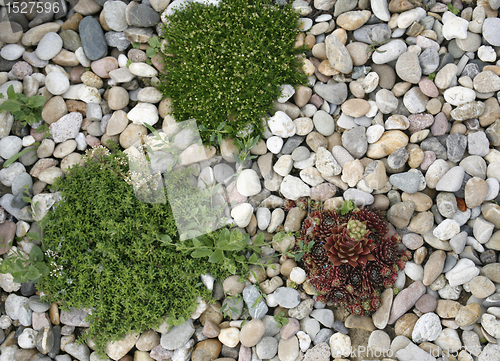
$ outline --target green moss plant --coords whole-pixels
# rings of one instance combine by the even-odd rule
[[[126,155],[115,149],[111,151],[101,146],[87,152],[83,166],[72,167],[63,179],[57,180],[52,189],[61,193],[62,198],[44,218],[41,223],[44,230],[42,248],[49,273],[42,275],[36,287],[43,292],[43,299],[50,302],[61,302],[63,308],[73,307],[91,309],[92,313],[88,317],[90,327],[86,335],[96,343],[96,350],[103,355],[106,343],[119,338],[130,332],[140,332],[157,326],[168,317],[168,324],[178,324],[189,318],[197,305],[197,296],[211,301],[211,293],[200,281],[200,275],[209,273],[216,278],[223,278],[233,272],[248,270],[248,264],[242,251],[257,250],[236,230],[223,229],[204,236],[199,239],[180,241],[173,215],[169,203],[144,203],[137,199],[130,181],[131,176]],[[197,246],[202,243],[203,254],[193,251],[192,246]],[[214,245],[223,246],[223,251],[213,255]],[[187,199],[186,209],[197,203],[196,199]]]
[[[224,138],[233,138],[260,135],[264,128],[263,119],[272,108],[273,101],[281,95],[280,85],[285,84],[299,85],[307,83],[307,77],[300,69],[301,61],[298,55],[304,52],[304,48],[295,49],[296,36],[299,32],[299,16],[290,5],[276,6],[269,0],[222,0],[218,6],[201,4],[196,2],[191,3],[169,16],[159,42],[168,44],[162,48],[165,74],[159,87],[164,96],[172,99],[174,118],[179,121],[195,118],[199,126],[202,140],[206,144],[216,144],[217,134],[223,134]]]

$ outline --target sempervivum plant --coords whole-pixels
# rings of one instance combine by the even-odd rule
[[[310,282],[319,293],[317,299],[346,307],[352,314],[361,315],[373,312],[380,306],[380,294],[386,288],[393,287],[398,271],[404,269],[406,263],[411,257],[410,251],[404,249],[400,242],[400,237],[395,233],[390,233],[388,224],[383,218],[382,213],[364,208],[356,208],[345,210],[317,210],[308,215],[303,224],[300,238],[308,250],[303,256],[302,260]]]

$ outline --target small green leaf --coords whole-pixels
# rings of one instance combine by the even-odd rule
[[[217,263],[221,261],[223,259],[224,255],[223,251],[220,249],[216,249],[209,258],[209,262],[212,263]]]
[[[29,255],[29,259],[31,263],[42,262],[43,260],[43,253],[39,246],[34,245],[32,248]]]
[[[341,214],[344,215],[355,209],[356,207],[354,203],[351,199],[344,201],[340,209]]]
[[[264,245],[265,237],[264,238],[264,233],[260,233],[254,238],[253,243],[253,244],[257,246],[261,246]]]
[[[253,253],[250,257],[248,261],[250,264],[254,264],[258,262],[258,257],[256,253]]]
[[[10,85],[7,90],[7,94],[10,100],[14,100],[18,99],[18,95],[14,90],[13,85]]]
[[[0,106],[0,110],[3,110],[11,112],[11,113],[16,112],[20,110],[20,104],[17,102],[6,100]]]
[[[196,258],[208,257],[209,256],[212,254],[212,250],[207,248],[201,248],[195,250],[191,253],[191,257]]]

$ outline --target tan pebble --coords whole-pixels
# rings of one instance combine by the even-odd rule
[[[286,277],[287,277],[290,275],[291,271],[294,267],[297,267],[297,263],[293,260],[292,259],[288,259],[284,261],[281,266],[281,274]]]
[[[347,42],[347,33],[345,29],[341,28],[335,30],[331,33],[334,35],[345,45]]]
[[[412,313],[407,313],[400,317],[396,322],[394,328],[395,333],[397,336],[401,335],[410,338],[412,337],[412,333],[416,322],[417,322],[418,318],[419,317]]]
[[[371,12],[367,10],[362,10],[360,11],[351,11],[343,13],[337,17],[336,22],[337,20],[337,25],[349,31],[353,31],[359,28],[365,24],[369,19],[371,15]]]
[[[72,15],[62,24],[61,28],[64,30],[71,30],[78,31],[78,27],[80,22],[83,18],[82,14],[76,13]]]
[[[483,69],[483,71],[491,71],[497,75],[500,76],[500,66],[494,65],[486,65]]]
[[[322,60],[326,59],[326,47],[324,42],[321,43],[317,44],[315,44],[312,48],[312,55],[318,59]]]
[[[444,103],[441,110],[446,116],[449,120],[452,109],[452,108],[451,104],[447,103]]]
[[[482,115],[480,115],[478,119],[479,119],[480,124],[482,127],[486,127],[490,125],[496,121],[499,117],[500,119],[500,106],[497,99],[493,97],[484,101],[485,109]]]
[[[316,42],[316,39],[314,35],[312,34],[308,34],[305,38],[305,44],[310,51],[314,46]]]
[[[355,118],[363,116],[369,111],[371,107],[370,105],[366,100],[362,99],[349,99],[342,104],[341,109],[344,113],[350,116]]]
[[[391,90],[396,97],[400,97],[404,95],[410,88],[412,85],[411,83],[407,82],[400,82],[395,84],[392,90]]]
[[[371,318],[372,317],[364,316],[357,316],[353,314],[350,314],[345,321],[345,326],[350,329],[362,329],[368,331],[373,331],[376,329]]]
[[[349,89],[353,95],[357,98],[364,98],[365,94],[366,95],[364,90],[361,84],[357,81],[353,81],[349,83]]]
[[[442,106],[441,101],[437,98],[433,98],[429,100],[429,101],[426,105],[426,109],[429,113],[434,115],[438,114],[441,110]]]
[[[459,309],[463,307],[459,302],[451,300],[438,300],[437,302],[437,306],[435,311],[438,316],[442,318],[455,318],[458,313]]]
[[[383,194],[378,194],[374,195],[374,201],[370,206],[371,209],[377,209],[375,210],[385,211],[389,208],[390,202],[387,196]]]
[[[378,141],[374,143],[369,145],[366,155],[370,158],[374,159],[378,159],[383,158],[389,155],[396,150],[404,147],[408,144],[409,138],[405,133],[399,130],[391,130],[385,132]]]
[[[437,278],[443,271],[444,265],[446,258],[446,253],[441,250],[436,250],[430,255],[428,260],[425,265],[424,270],[424,275],[422,283],[426,286],[428,286],[434,282]]]
[[[438,40],[438,38],[436,32],[432,30],[423,30],[421,34],[419,34],[429,39],[433,40],[437,42]]]
[[[415,252],[413,257],[414,259],[415,264],[420,265],[422,264],[424,260],[427,255],[427,251],[428,252],[426,247],[419,247]]]
[[[422,162],[424,158],[424,152],[422,149],[418,148],[414,148],[409,152],[409,156],[408,165],[412,168],[418,168]]]
[[[90,71],[87,71],[82,74],[81,79],[82,83],[83,83],[88,86],[94,87],[100,89],[103,85],[103,80],[98,76],[94,73]]]
[[[396,29],[398,27],[397,22],[398,22],[399,14],[395,13],[396,14],[392,14],[390,19],[388,23],[386,24],[388,25],[390,29]]]
[[[355,66],[359,66],[363,65],[367,62],[369,57],[369,53],[367,53],[368,44],[367,44],[360,42],[353,42],[349,44],[346,47],[353,61],[353,65]]]
[[[302,71],[308,76],[309,76],[313,75],[316,69],[312,62],[308,59],[304,59],[303,62]]]
[[[331,198],[325,201],[324,206],[325,209],[335,210],[341,207],[343,202],[344,202],[343,197],[333,197],[335,198]]]
[[[64,49],[62,49],[56,56],[51,59],[55,64],[63,66],[78,66],[80,63],[76,56],[74,52],[71,52]]]
[[[60,323],[59,313],[58,306],[56,303],[52,303],[49,309],[49,314],[50,320],[53,325],[59,325]]]
[[[465,125],[463,123],[459,122],[455,122],[452,126],[450,130],[450,135],[456,133],[464,135],[466,133],[467,129]]]
[[[403,192],[401,196],[402,201],[406,201],[411,200],[415,203],[415,210],[419,212],[423,212],[428,210],[432,207],[433,203],[432,198],[430,197],[426,194],[421,192],[417,192],[412,194],[404,192]]]
[[[301,48],[305,43],[305,34],[302,32],[296,36],[296,39],[294,47],[297,48]]]
[[[200,323],[204,326],[206,322],[210,321],[216,325],[218,325],[222,322],[223,318],[223,313],[219,310],[221,309],[221,305],[218,301],[213,304],[209,304],[207,308],[202,314],[200,317]]]
[[[414,216],[412,218],[408,226],[408,231],[417,233],[423,235],[431,230],[434,224],[434,215],[429,211],[425,211],[427,212],[422,212],[418,213]]]
[[[481,306],[477,303],[470,303],[459,310],[455,318],[455,322],[461,327],[465,327],[474,324],[479,318],[481,314]]]
[[[324,59],[320,64],[318,68],[318,71],[322,74],[327,76],[331,76],[339,74],[340,72],[332,67],[327,59]]]

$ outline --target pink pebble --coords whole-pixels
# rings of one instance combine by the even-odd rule
[[[113,57],[109,56],[92,62],[91,64],[91,68],[93,72],[97,75],[102,78],[109,78],[109,72],[118,68],[118,60]]]
[[[447,133],[449,129],[449,124],[448,120],[446,116],[442,111],[435,116],[434,122],[430,129],[431,129],[431,133],[435,136],[439,136],[443,135]]]
[[[439,96],[439,91],[434,82],[426,77],[422,77],[419,83],[418,82],[419,87],[422,92],[423,93],[429,97],[433,98]]]
[[[436,160],[436,156],[434,152],[432,151],[424,151],[424,158],[421,164],[420,163],[420,168],[423,170],[427,170],[432,163]]]
[[[92,147],[96,147],[100,145],[101,144],[99,140],[99,139],[94,136],[90,135],[87,135],[86,137],[86,141],[89,146]]]
[[[422,114],[412,114],[408,116],[408,117],[410,124],[409,128],[408,128],[411,134],[415,133],[426,128],[427,128],[433,124],[434,120],[433,116],[434,115],[421,113]]]

